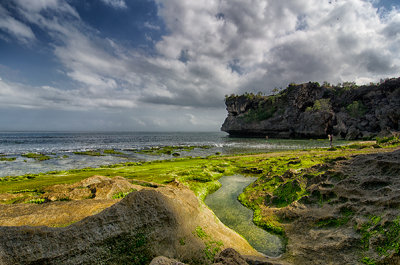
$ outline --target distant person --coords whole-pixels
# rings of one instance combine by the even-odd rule
[[[329,120],[326,127],[325,131],[328,136],[328,137],[330,144],[331,149],[333,146],[333,131],[332,120]]]
[[[331,149],[333,146],[333,134],[328,134],[328,135],[329,140],[330,144]]]

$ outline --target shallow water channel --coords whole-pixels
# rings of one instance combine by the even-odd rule
[[[244,188],[256,180],[258,178],[250,177],[246,177],[239,175],[233,176],[225,176],[219,179],[219,181],[223,186],[215,192],[206,197],[205,202],[208,206],[224,224],[234,230],[241,235],[258,251],[269,256],[278,256],[284,252],[284,246],[282,240],[280,237],[267,232],[254,224],[252,220],[253,218],[253,211],[242,205],[237,199],[240,193],[242,193]]]

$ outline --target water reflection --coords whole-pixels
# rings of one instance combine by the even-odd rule
[[[281,238],[266,231],[258,227],[252,222],[253,216],[253,211],[243,206],[237,199],[237,198],[244,188],[254,181],[257,178],[250,177],[246,177],[239,175],[233,176],[225,176],[220,179],[219,180],[222,185],[220,189],[206,197],[205,202],[214,212],[223,223],[243,236],[256,250],[269,256],[278,256],[283,253],[284,246]]]

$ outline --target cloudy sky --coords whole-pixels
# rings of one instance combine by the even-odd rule
[[[333,83],[355,81],[360,84],[400,75],[400,1],[394,0],[155,0],[0,0],[0,130],[49,130],[112,131],[218,131],[225,117],[224,95],[248,91],[269,93],[274,87],[285,87],[289,82],[327,81]]]

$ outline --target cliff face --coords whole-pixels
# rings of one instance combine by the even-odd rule
[[[271,96],[264,96],[249,94],[227,97],[225,101],[227,107],[228,115],[220,130],[227,132],[233,136],[285,138],[325,138],[329,132],[346,139],[357,139],[368,138],[378,135],[384,136],[400,130],[400,78],[396,79],[390,79],[379,85],[359,86],[352,84],[346,84],[340,87],[328,86],[321,86],[317,83],[309,83],[298,85],[290,85],[278,94]]]

